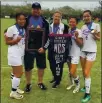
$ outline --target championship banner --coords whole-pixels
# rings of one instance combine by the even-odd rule
[[[45,29],[39,28],[34,28],[28,27],[27,29],[26,42],[25,41],[26,45],[26,50],[28,51],[32,51],[40,49],[39,48],[44,46],[45,40]]]
[[[60,69],[61,66],[59,65],[63,64],[69,53],[71,39],[71,35],[69,34],[51,34],[49,35],[50,43],[50,48],[52,49],[49,49],[53,52],[51,53],[53,58],[56,63],[56,74],[57,76],[61,74],[60,73],[61,69],[60,71],[61,67]]]

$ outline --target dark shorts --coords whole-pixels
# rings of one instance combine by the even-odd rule
[[[68,56],[66,60],[66,62],[71,63],[71,56]]]
[[[37,52],[36,51],[32,52],[25,51],[24,59],[24,63],[25,71],[29,71],[33,69],[34,67],[34,59],[36,59],[36,64],[38,69],[45,69],[46,67],[46,54],[44,53],[45,54],[40,54]]]

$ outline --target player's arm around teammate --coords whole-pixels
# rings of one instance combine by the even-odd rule
[[[96,57],[97,47],[96,40],[100,40],[100,28],[99,24],[93,22],[92,19],[92,15],[90,10],[87,10],[83,12],[83,19],[85,23],[82,27],[81,31],[82,29],[83,42],[83,46],[81,52],[81,58],[80,56],[81,60],[81,64],[83,72],[83,74],[85,82],[85,87],[80,90],[85,92],[84,99],[83,97],[82,102],[84,103],[90,100],[91,97],[90,94],[91,78],[90,76],[92,65],[93,67],[93,62],[95,61]]]
[[[10,95],[11,98],[20,99],[24,98],[23,97],[23,95],[20,95],[24,93],[25,92],[19,89],[18,88],[18,87],[20,83],[20,79],[23,73],[23,69],[22,64],[24,54],[25,42],[24,44],[25,38],[25,31],[24,26],[26,22],[25,17],[26,16],[22,13],[18,13],[17,15],[16,13],[16,21],[15,25],[12,26],[8,28],[6,33],[5,34],[5,39],[6,43],[8,46],[8,66],[9,64],[12,68],[12,74],[13,72],[12,79],[12,87]]]
[[[67,90],[70,90],[74,85],[75,87],[74,82],[76,85],[76,86],[74,90],[73,89],[73,93],[74,93],[78,92],[80,88],[80,84],[79,77],[77,74],[77,66],[79,62],[80,58],[80,51],[81,53],[80,48],[82,46],[83,42],[82,37],[81,30],[77,28],[78,21],[77,18],[73,17],[72,16],[69,20],[69,24],[70,28],[69,33],[73,36],[71,37],[72,41],[72,44],[69,55],[71,59],[70,63],[71,62],[69,69],[71,77],[71,80],[74,80],[71,82],[73,82],[69,87],[68,85]]]

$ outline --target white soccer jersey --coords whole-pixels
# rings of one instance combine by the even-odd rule
[[[9,45],[8,48],[8,64],[11,65],[15,66],[22,65],[22,58],[24,55],[25,43],[25,39],[23,36],[22,38],[18,43],[18,44],[13,45]],[[17,39],[18,35],[19,37],[19,32],[17,28],[16,29],[16,25],[12,25],[14,26],[9,27],[6,34],[7,37],[12,37],[13,39]],[[24,32],[25,34],[25,29]]]
[[[87,25],[83,25],[81,29],[83,38],[83,44],[82,51],[93,52],[97,52],[97,48],[96,41],[94,38],[93,34],[91,32],[88,28]],[[91,29],[97,30],[97,32],[100,32],[100,25],[96,23],[93,22],[92,25]]]
[[[76,42],[73,36],[72,39],[72,45],[70,51],[69,56],[79,57],[81,52],[81,50],[77,43]],[[81,38],[82,38],[82,34],[80,29],[76,29],[75,32],[76,30],[79,34],[78,37]],[[69,32],[70,32],[70,31],[69,30]]]

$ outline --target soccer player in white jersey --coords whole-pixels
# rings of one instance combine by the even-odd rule
[[[85,23],[82,27],[81,29],[83,38],[83,46],[81,50],[81,62],[83,73],[84,78],[85,82],[85,87],[80,90],[85,92],[84,98],[82,99],[82,103],[84,103],[90,100],[91,97],[90,94],[91,78],[90,75],[93,64],[94,60],[95,62],[96,57],[97,47],[96,40],[100,40],[100,28],[99,24],[93,22],[92,19],[92,15],[90,10],[87,10],[83,12],[83,20]]]
[[[71,40],[72,38],[72,43],[69,55],[71,59],[70,63],[71,62],[69,69],[72,80],[73,80],[71,85],[67,87],[67,90],[73,89],[71,88],[76,85],[75,90],[74,88],[73,93],[77,93],[79,91],[80,87],[80,82],[79,77],[76,72],[77,70],[77,66],[79,62],[80,58],[81,49],[79,48],[82,46],[83,42],[82,37],[81,30],[77,28],[78,21],[77,18],[73,17],[72,16],[69,20],[69,27],[70,25],[69,33],[72,35]],[[74,84],[73,82],[74,80]]]
[[[24,54],[25,44],[25,31],[24,26],[26,22],[25,15],[23,13],[19,13],[17,14],[16,15],[16,24],[8,28],[6,33],[5,34],[5,39],[6,43],[8,46],[8,66],[9,64],[12,68],[12,72],[14,76],[13,75],[12,82],[12,87],[10,95],[11,98],[20,99],[24,98],[23,97],[23,95],[21,95],[25,92],[19,89],[18,88],[18,87],[20,83],[20,79],[23,73],[23,69],[22,64]]]

